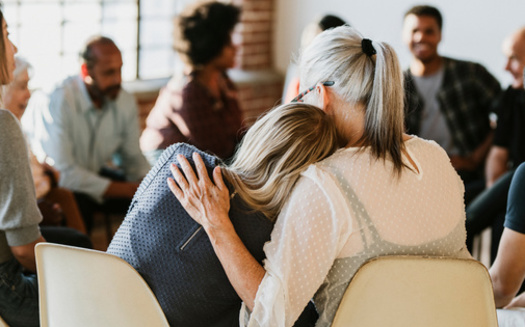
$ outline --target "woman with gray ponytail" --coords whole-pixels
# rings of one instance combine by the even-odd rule
[[[278,217],[269,242],[264,247],[266,258],[263,267],[254,261],[243,247],[228,219],[228,194],[219,171],[215,171],[213,182],[206,178],[202,164],[196,165],[198,175],[182,160],[184,175],[174,168],[175,183],[170,183],[173,192],[189,213],[206,231],[231,282],[244,302],[241,322],[248,326],[291,326],[312,297],[320,316],[316,326],[330,326],[345,290],[356,271],[366,260],[379,256],[404,254],[411,255],[469,257],[465,244],[465,217],[463,201],[463,185],[443,149],[434,142],[403,134],[403,88],[402,75],[397,56],[390,45],[364,38],[352,27],[339,27],[319,34],[304,51],[300,60],[301,86],[306,90],[294,100],[316,105],[334,118],[343,147],[325,160],[312,165],[304,172],[289,196]]]

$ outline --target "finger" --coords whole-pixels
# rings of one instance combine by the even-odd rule
[[[183,191],[178,187],[175,181],[171,178],[167,178],[167,182],[168,186],[171,191],[179,201],[181,203],[184,196],[184,195]]]
[[[170,166],[170,171],[171,169],[172,174],[180,187],[180,189],[186,189],[188,188],[188,184],[185,177],[176,165],[172,163]]]
[[[220,191],[228,190],[226,185],[225,184],[223,179],[222,172],[221,168],[218,165],[213,171],[213,178],[214,182]]]
[[[198,174],[199,180],[201,180],[207,184],[211,183],[211,181],[208,175],[207,169],[202,158],[198,153],[194,152],[193,154],[193,158],[196,168]]]
[[[191,166],[188,161],[183,155],[179,154],[177,158],[182,169],[184,173],[186,179],[188,183],[188,185],[197,185],[198,181],[193,168]]]

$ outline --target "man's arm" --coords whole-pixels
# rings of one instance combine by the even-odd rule
[[[518,291],[525,277],[525,234],[520,233],[505,227],[500,243],[496,259],[493,265],[490,269],[490,274],[492,279],[496,305],[498,308],[503,307],[510,303]]]
[[[34,249],[35,245],[41,242],[45,242],[45,239],[41,236],[33,242],[24,245],[18,246],[10,246],[11,251],[18,262],[25,268],[32,272],[36,273],[36,267],[35,254]]]
[[[451,163],[453,167],[457,170],[461,170],[472,171],[477,169],[483,163],[486,158],[491,146],[494,134],[493,132],[490,132],[481,144],[473,151],[467,156],[451,156]]]
[[[494,144],[491,148],[487,159],[485,171],[486,183],[487,188],[491,186],[497,179],[507,171],[507,166],[509,158],[509,152],[507,148],[495,145]]]

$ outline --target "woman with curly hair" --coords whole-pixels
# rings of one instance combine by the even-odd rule
[[[162,151],[170,145],[179,142],[186,142],[223,159],[231,157],[238,142],[240,133],[243,128],[243,121],[235,87],[226,74],[226,70],[233,67],[235,62],[236,47],[232,41],[232,32],[239,19],[240,10],[235,6],[218,2],[199,2],[186,8],[174,21],[174,47],[185,64],[183,76],[174,76],[161,91],[154,107],[146,120],[146,127],[140,139],[141,148],[152,165],[156,162]]]

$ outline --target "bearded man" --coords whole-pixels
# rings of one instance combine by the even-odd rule
[[[81,54],[81,71],[79,75],[66,78],[51,94],[48,108],[43,108],[41,130],[36,132],[41,147],[60,173],[59,185],[73,191],[89,232],[92,227],[92,216],[96,209],[113,213],[126,211],[140,181],[148,172],[150,167],[139,148],[139,137],[138,110],[135,98],[129,93],[121,89],[121,71],[123,63],[121,52],[111,39],[101,36],[96,36],[88,40]]]

